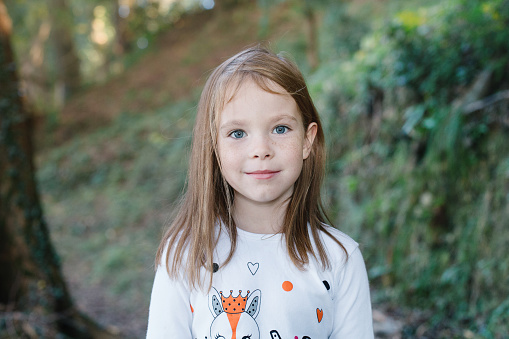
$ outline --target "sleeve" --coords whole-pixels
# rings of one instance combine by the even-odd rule
[[[374,338],[371,303],[368,279],[365,264],[361,252],[357,246],[350,255],[346,263],[340,267],[336,275],[334,299],[335,310],[333,331],[330,338],[350,338],[369,339]]]
[[[168,274],[164,265],[160,265],[156,272],[150,302],[147,334],[146,339],[173,338],[192,338],[192,315],[190,303],[190,292],[183,279],[171,279]]]

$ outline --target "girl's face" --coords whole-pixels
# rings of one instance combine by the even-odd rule
[[[247,80],[241,86],[232,100],[225,105],[223,110],[219,115],[218,138],[217,142],[219,158],[222,168],[222,174],[235,191],[235,204],[281,204],[292,195],[294,184],[300,175],[304,160],[309,156],[312,144],[317,131],[317,123],[312,123],[304,128],[300,111],[294,99],[288,94],[274,94],[261,89],[253,80]],[[283,88],[278,89],[284,93]]]

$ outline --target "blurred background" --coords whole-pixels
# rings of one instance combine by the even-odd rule
[[[212,69],[242,48],[260,42],[277,51],[289,52],[305,75],[312,96],[324,122],[329,154],[324,200],[334,225],[361,243],[371,284],[377,338],[509,338],[509,0],[277,0],[3,0],[12,24],[11,39],[19,82],[18,92],[33,120],[35,177],[45,219],[52,243],[60,257],[63,275],[76,308],[119,337],[144,338],[154,267],[154,257],[162,232],[184,186],[193,120],[199,93]],[[0,338],[43,333],[44,322],[17,322],[1,308]],[[30,319],[30,310],[24,309],[25,319]]]

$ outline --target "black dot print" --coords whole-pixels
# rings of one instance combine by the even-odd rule
[[[259,296],[255,297],[249,306],[247,313],[251,315],[252,316],[256,311],[258,304],[258,297]]]
[[[218,271],[219,267],[219,265],[217,263],[213,263],[213,273],[216,273]]]
[[[327,290],[330,290],[330,286],[328,282],[325,280],[324,279],[323,283]]]
[[[223,311],[220,305],[220,303],[216,296],[213,296],[212,299],[212,303],[214,310],[214,314],[215,312],[216,316],[222,313]]]

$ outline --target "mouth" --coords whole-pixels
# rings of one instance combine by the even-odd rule
[[[258,170],[260,171],[246,172],[247,175],[256,179],[269,179],[273,177],[279,173],[281,171],[263,170]]]

